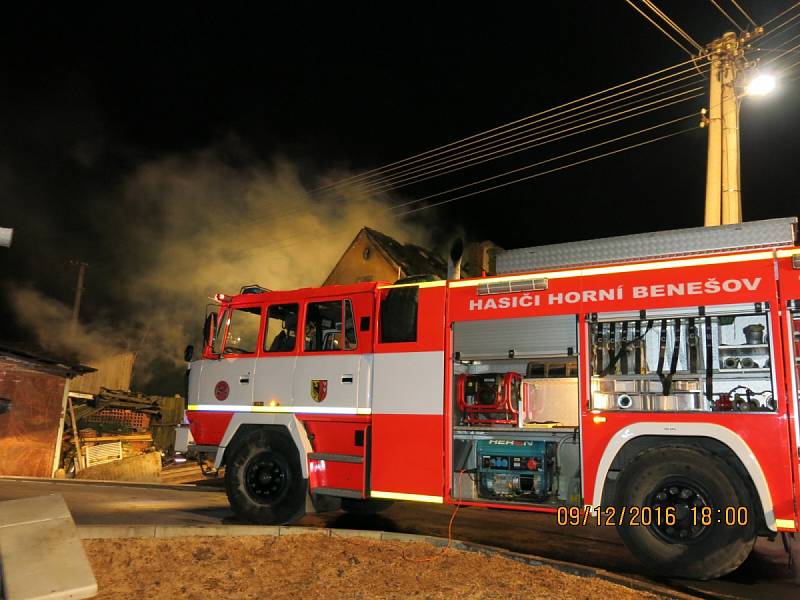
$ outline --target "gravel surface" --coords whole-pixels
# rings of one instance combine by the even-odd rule
[[[276,537],[196,537],[161,539],[111,539],[83,540],[99,585],[98,598],[109,599],[174,598],[204,599],[223,598],[293,599],[336,598],[485,598],[554,599],[612,597],[616,600],[654,597],[603,580],[574,576],[546,567],[534,567],[509,559],[435,547],[426,543],[376,541],[367,539],[299,535]]]

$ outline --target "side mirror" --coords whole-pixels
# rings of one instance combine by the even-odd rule
[[[11,408],[11,404],[12,402],[10,399],[6,398],[0,398],[0,414],[3,414],[9,412]]]
[[[194,350],[194,346],[190,344],[186,346],[184,353],[184,360],[187,362],[191,362],[191,361],[193,357]]]
[[[216,330],[216,325],[217,317],[216,313],[211,313],[207,315],[204,325],[203,332],[203,339],[204,347],[208,346]]]

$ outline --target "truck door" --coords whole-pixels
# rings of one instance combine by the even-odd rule
[[[292,405],[294,372],[299,343],[297,334],[299,310],[299,302],[278,302],[268,305],[265,322],[262,351],[256,365],[255,380],[253,386],[253,401],[256,406],[269,406],[274,403],[281,405]]]
[[[302,324],[298,332],[298,344],[301,349],[296,361],[293,382],[293,396],[295,412],[301,414],[313,451],[309,455],[309,485],[312,494],[357,498],[365,497],[368,479],[370,424],[369,416],[372,357],[371,325],[374,298],[373,293],[360,293],[309,299],[304,302]]]
[[[354,308],[363,305],[369,308],[372,298],[371,294],[355,294],[347,298],[320,299],[306,302],[304,309],[303,329],[298,332],[301,351],[296,363],[293,386],[294,406],[311,406],[314,413],[357,414],[359,408],[364,409],[369,407],[369,381],[371,374],[371,358],[371,348],[361,347],[367,336],[359,336],[356,331],[356,312]],[[359,313],[368,315],[368,309]]]
[[[206,360],[200,374],[198,389],[199,393],[198,403],[202,405],[215,405],[221,408],[251,407],[253,398],[253,383],[256,358],[261,329],[262,309],[260,305],[246,305],[227,308],[220,319],[217,331],[211,346],[211,354],[218,360]]]

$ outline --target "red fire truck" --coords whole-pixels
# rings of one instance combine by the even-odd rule
[[[549,512],[564,526],[616,526],[626,545],[647,565],[664,574],[707,579],[732,571],[748,556],[757,537],[798,531],[798,366],[800,359],[800,248],[796,244],[796,219],[776,219],[721,227],[689,229],[512,250],[497,255],[495,276],[444,281],[424,276],[405,281],[274,291],[252,286],[233,296],[219,294],[219,306],[207,317],[202,358],[190,364],[187,419],[197,450],[214,453],[218,467],[225,467],[226,489],[233,509],[241,518],[260,523],[289,523],[313,509],[377,510],[390,501],[399,500]]]

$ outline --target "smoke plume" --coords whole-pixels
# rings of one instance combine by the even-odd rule
[[[155,386],[173,394],[181,389],[165,390],[166,375],[180,373],[184,345],[198,340],[206,306],[215,292],[235,293],[244,284],[258,284],[274,290],[320,285],[361,227],[371,226],[405,242],[430,245],[418,227],[395,217],[386,209],[393,201],[355,187],[328,195],[323,200],[311,195],[302,182],[296,169],[286,161],[264,164],[240,155],[232,159],[218,148],[190,155],[172,156],[144,163],[129,175],[112,197],[103,200],[105,208],[92,217],[97,236],[86,277],[91,287],[102,289],[106,303],[92,315],[82,311],[80,327],[74,336],[69,333],[70,307],[25,286],[12,292],[12,304],[19,320],[30,328],[43,348],[58,353],[73,353],[86,362],[120,351],[137,351],[136,384],[144,388]]]

